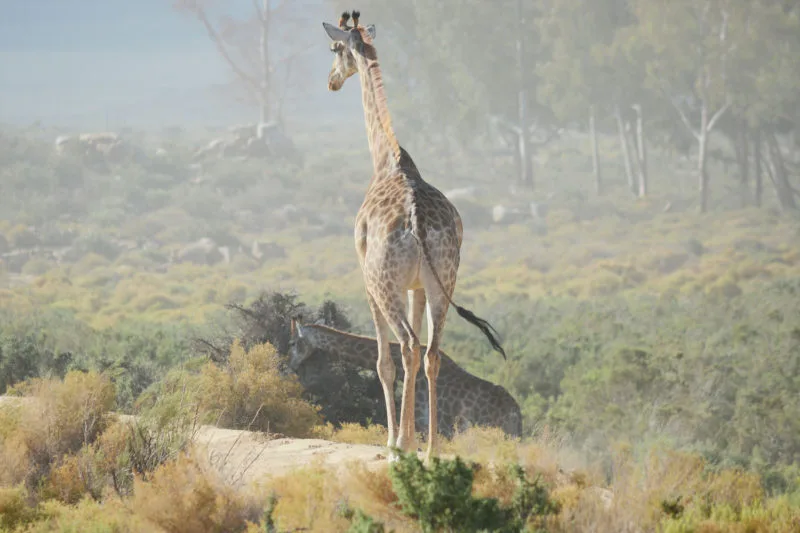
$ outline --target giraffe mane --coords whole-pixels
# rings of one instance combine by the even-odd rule
[[[303,327],[308,328],[323,330],[333,333],[345,336],[352,338],[364,340],[374,340],[369,337],[335,329],[335,328],[322,324],[304,324]]]
[[[355,27],[360,34],[363,47],[364,56],[370,61],[366,74],[370,76],[375,101],[378,111],[378,115],[379,121],[396,160],[399,161],[401,156],[401,152],[399,144],[392,127],[392,122],[390,114],[381,71],[377,58],[377,53],[367,30],[362,26]]]

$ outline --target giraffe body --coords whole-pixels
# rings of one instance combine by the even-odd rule
[[[353,27],[347,25],[351,14],[343,13],[338,26],[322,23],[330,38],[334,61],[328,79],[328,90],[338,91],[350,76],[359,73],[368,141],[373,164],[373,175],[355,222],[355,246],[376,331],[378,350],[377,368],[387,409],[388,445],[406,451],[414,450],[416,378],[420,365],[420,342],[417,335],[421,330],[423,312],[427,313],[429,337],[424,359],[428,388],[428,411],[429,429],[427,459],[433,455],[437,430],[437,379],[440,365],[439,346],[447,312],[455,288],[463,231],[461,220],[457,210],[438,189],[424,181],[410,156],[400,145],[393,132],[376,51],[372,43],[375,33],[374,26],[364,27],[358,24],[359,12],[353,11]],[[404,378],[400,418],[397,424],[394,394],[396,367],[390,353],[390,333],[399,341]],[[495,348],[504,353],[490,330],[490,325],[467,310],[453,304],[461,316],[483,330]]]
[[[463,369],[440,350],[441,364],[437,382],[438,425],[440,433],[448,437],[471,426],[498,427],[510,436],[520,437],[522,432],[521,412],[518,404],[504,388],[477,377]],[[301,367],[316,350],[366,369],[375,370],[378,348],[377,339],[352,334],[321,325],[295,323],[290,344],[291,359],[289,365],[294,371]],[[425,375],[419,371],[416,377],[415,419],[421,431],[428,430],[428,393],[424,383]],[[402,367],[401,349],[399,343],[390,343],[391,356],[396,366]]]

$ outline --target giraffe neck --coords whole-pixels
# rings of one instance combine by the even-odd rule
[[[360,53],[355,54],[360,79],[365,120],[369,146],[373,162],[375,176],[385,174],[385,170],[397,168],[402,155],[401,149],[391,124],[391,116],[388,109],[381,71],[374,46],[370,43],[364,42]]]
[[[374,369],[376,364],[377,356],[377,345],[375,340],[344,332],[322,325],[311,324],[303,326],[304,335],[315,348],[329,352],[361,368]]]

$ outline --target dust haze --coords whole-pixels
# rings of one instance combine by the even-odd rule
[[[522,410],[524,436],[557,431],[584,460],[611,471],[610,450],[622,441],[642,449],[657,443],[699,454],[715,465],[739,465],[772,480],[771,491],[788,490],[800,453],[799,302],[800,280],[800,6],[795,2],[618,0],[388,1],[279,1],[150,0],[137,2],[6,2],[0,8],[0,294],[5,347],[30,334],[48,355],[0,356],[0,392],[23,379],[81,369],[128,368],[128,407],[165,372],[198,353],[188,340],[231,320],[229,304],[245,309],[265,293],[286,294],[311,310],[332,302],[346,311],[349,332],[375,336],[353,243],[353,223],[373,173],[357,74],[337,93],[326,88],[333,55],[322,22],[336,23],[342,10],[359,9],[363,25],[375,24],[377,50],[395,133],[426,179],[447,195],[459,210],[465,229],[455,301],[484,317],[499,331],[510,360],[503,362],[475,329],[450,312],[441,347],[464,369],[509,391]],[[169,327],[179,341],[139,352],[91,350],[121,330],[157,339]],[[386,420],[374,373],[362,390],[373,402],[354,411],[329,409],[341,422]],[[41,323],[49,338],[36,337]]]

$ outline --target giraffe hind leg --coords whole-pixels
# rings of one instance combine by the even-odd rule
[[[375,300],[389,327],[397,338],[400,344],[404,371],[402,399],[397,447],[406,452],[414,450],[415,428],[414,411],[416,378],[420,365],[420,342],[406,316],[406,304],[404,291],[389,291]]]
[[[377,371],[384,395],[387,417],[388,440],[387,447],[391,449],[396,446],[398,435],[397,419],[394,392],[396,368],[391,356],[389,343],[390,329],[386,320],[373,297],[368,292],[368,302],[372,313],[375,326],[378,349]]]
[[[438,412],[437,381],[441,359],[439,351],[439,346],[449,304],[447,297],[443,294],[437,283],[434,281],[426,285],[426,289],[430,288],[431,292],[428,292],[427,312],[428,332],[428,342],[424,360],[425,369],[428,385],[428,406],[429,410],[428,421],[428,443],[426,457],[426,461],[430,461],[435,452],[438,429]],[[426,279],[430,279],[429,275]]]
[[[424,289],[420,288],[415,290],[408,290],[408,297],[409,304],[408,311],[408,319],[414,332],[418,339],[421,338],[422,322],[426,305],[426,297]],[[427,390],[419,391],[420,379],[421,373],[418,372],[415,377],[417,381],[415,385],[416,394],[415,405],[415,412],[417,415],[421,412],[419,406],[421,395],[427,395]],[[426,423],[420,425],[420,430],[423,428],[427,431],[427,398],[426,396],[422,405],[426,412]],[[406,429],[407,434],[416,434],[415,427],[411,426]],[[417,416],[415,418],[418,422],[421,418]]]

